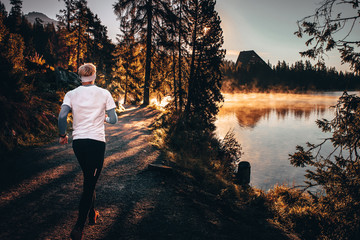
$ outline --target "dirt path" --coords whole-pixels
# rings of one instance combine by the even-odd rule
[[[258,218],[245,222],[227,215],[216,207],[214,203],[199,195],[194,198],[194,190],[185,191],[178,188],[177,176],[147,170],[148,164],[158,160],[160,154],[146,141],[150,134],[148,127],[157,115],[157,111],[147,108],[132,108],[123,113],[119,119],[119,123],[115,125],[106,125],[107,145],[104,168],[96,188],[97,194],[96,208],[100,211],[100,222],[94,226],[85,226],[84,239],[233,239],[239,235],[247,236],[241,239],[257,239],[259,232],[269,233],[265,239],[288,239],[283,232],[267,224],[264,219]],[[70,144],[62,146],[54,142],[42,147],[34,148],[18,153],[10,159],[1,167],[0,186],[0,240],[15,239],[69,239],[69,234],[76,220],[78,204],[82,186],[82,175]]]

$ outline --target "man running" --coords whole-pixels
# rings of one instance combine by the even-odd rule
[[[59,143],[64,144],[68,144],[68,137],[66,133],[67,123],[67,115],[71,110],[73,118],[73,142],[72,147],[83,172],[84,181],[83,184],[83,191],[80,200],[78,218],[70,236],[74,240],[81,240],[86,219],[89,217],[89,224],[95,224],[100,213],[94,209],[95,193],[95,187],[103,166],[105,149],[105,130],[104,121],[113,124],[117,123],[118,119],[115,110],[116,106],[112,97],[109,91],[94,85],[96,77],[96,68],[92,63],[87,63],[79,67],[78,72],[82,82],[82,85],[66,93],[61,109],[58,120],[58,124],[60,136]],[[108,117],[106,117],[105,112],[107,113]]]

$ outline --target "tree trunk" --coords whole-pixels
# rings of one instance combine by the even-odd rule
[[[173,90],[175,106],[176,112],[178,109],[178,102],[177,97],[178,97],[177,93],[177,89],[176,74],[176,63],[175,50],[174,47],[172,51],[173,57]]]
[[[143,101],[143,105],[145,106],[149,105],[149,89],[151,78],[151,60],[152,40],[152,0],[148,0],[147,5],[147,31],[146,48],[147,48],[146,52],[146,56],[145,77],[144,90]]]
[[[182,82],[182,70],[181,53],[181,42],[182,28],[181,23],[182,25],[182,0],[180,0],[180,5],[179,22],[179,34],[178,51],[178,60],[179,72],[178,76],[179,76],[178,82],[179,90],[179,104],[180,112],[182,111],[183,105],[183,99]]]
[[[128,91],[128,74],[126,69],[126,75],[125,88],[124,103],[122,104],[126,104]]]
[[[197,33],[198,21],[198,0],[195,0],[195,11],[194,24],[194,28],[192,38],[192,53],[190,69],[189,83],[188,90],[188,96],[187,103],[185,111],[188,113],[190,112],[191,102],[192,104],[193,92],[193,85],[195,69],[195,64],[196,44]]]
[[[67,2],[67,30],[69,34],[71,33],[71,29],[70,22],[71,14],[70,16],[71,7],[69,2]],[[68,51],[68,65],[69,65],[71,57],[71,47],[69,46],[67,47]]]
[[[80,23],[79,21],[78,32],[77,47],[77,65],[75,69],[78,69],[80,65],[80,49],[81,33],[81,28]]]

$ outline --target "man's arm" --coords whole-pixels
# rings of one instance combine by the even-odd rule
[[[118,117],[115,111],[115,108],[113,108],[111,109],[106,111],[108,116],[107,118],[106,116],[106,122],[112,124],[116,124],[118,121]]]
[[[71,110],[71,108],[67,105],[62,105],[61,108],[61,110],[59,114],[58,121],[59,135],[60,137],[59,142],[62,144],[64,144],[68,142],[68,138],[66,134],[67,124],[67,118],[68,114]]]

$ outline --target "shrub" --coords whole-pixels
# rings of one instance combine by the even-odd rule
[[[321,128],[323,132],[329,132],[333,135],[326,139],[321,143],[316,145],[308,143],[307,149],[297,145],[297,150],[294,154],[290,155],[290,160],[293,165],[297,167],[301,167],[310,166],[306,175],[306,189],[311,189],[315,187],[322,190],[324,193],[316,198],[318,211],[324,212],[322,219],[319,223],[322,231],[322,237],[330,239],[360,239],[360,160],[359,156],[360,152],[360,98],[354,95],[350,95],[344,92],[335,107],[336,113],[334,119],[330,121],[325,119],[317,121],[317,125]],[[325,155],[321,150],[325,143],[332,143],[333,149],[330,153]]]
[[[304,193],[297,189],[292,189],[285,186],[276,186],[268,192],[266,197],[270,204],[270,209],[273,211],[275,220],[280,223],[288,229],[297,233],[301,235],[302,239],[316,239],[321,235],[320,222],[322,217],[317,205],[313,198],[308,194]]]

